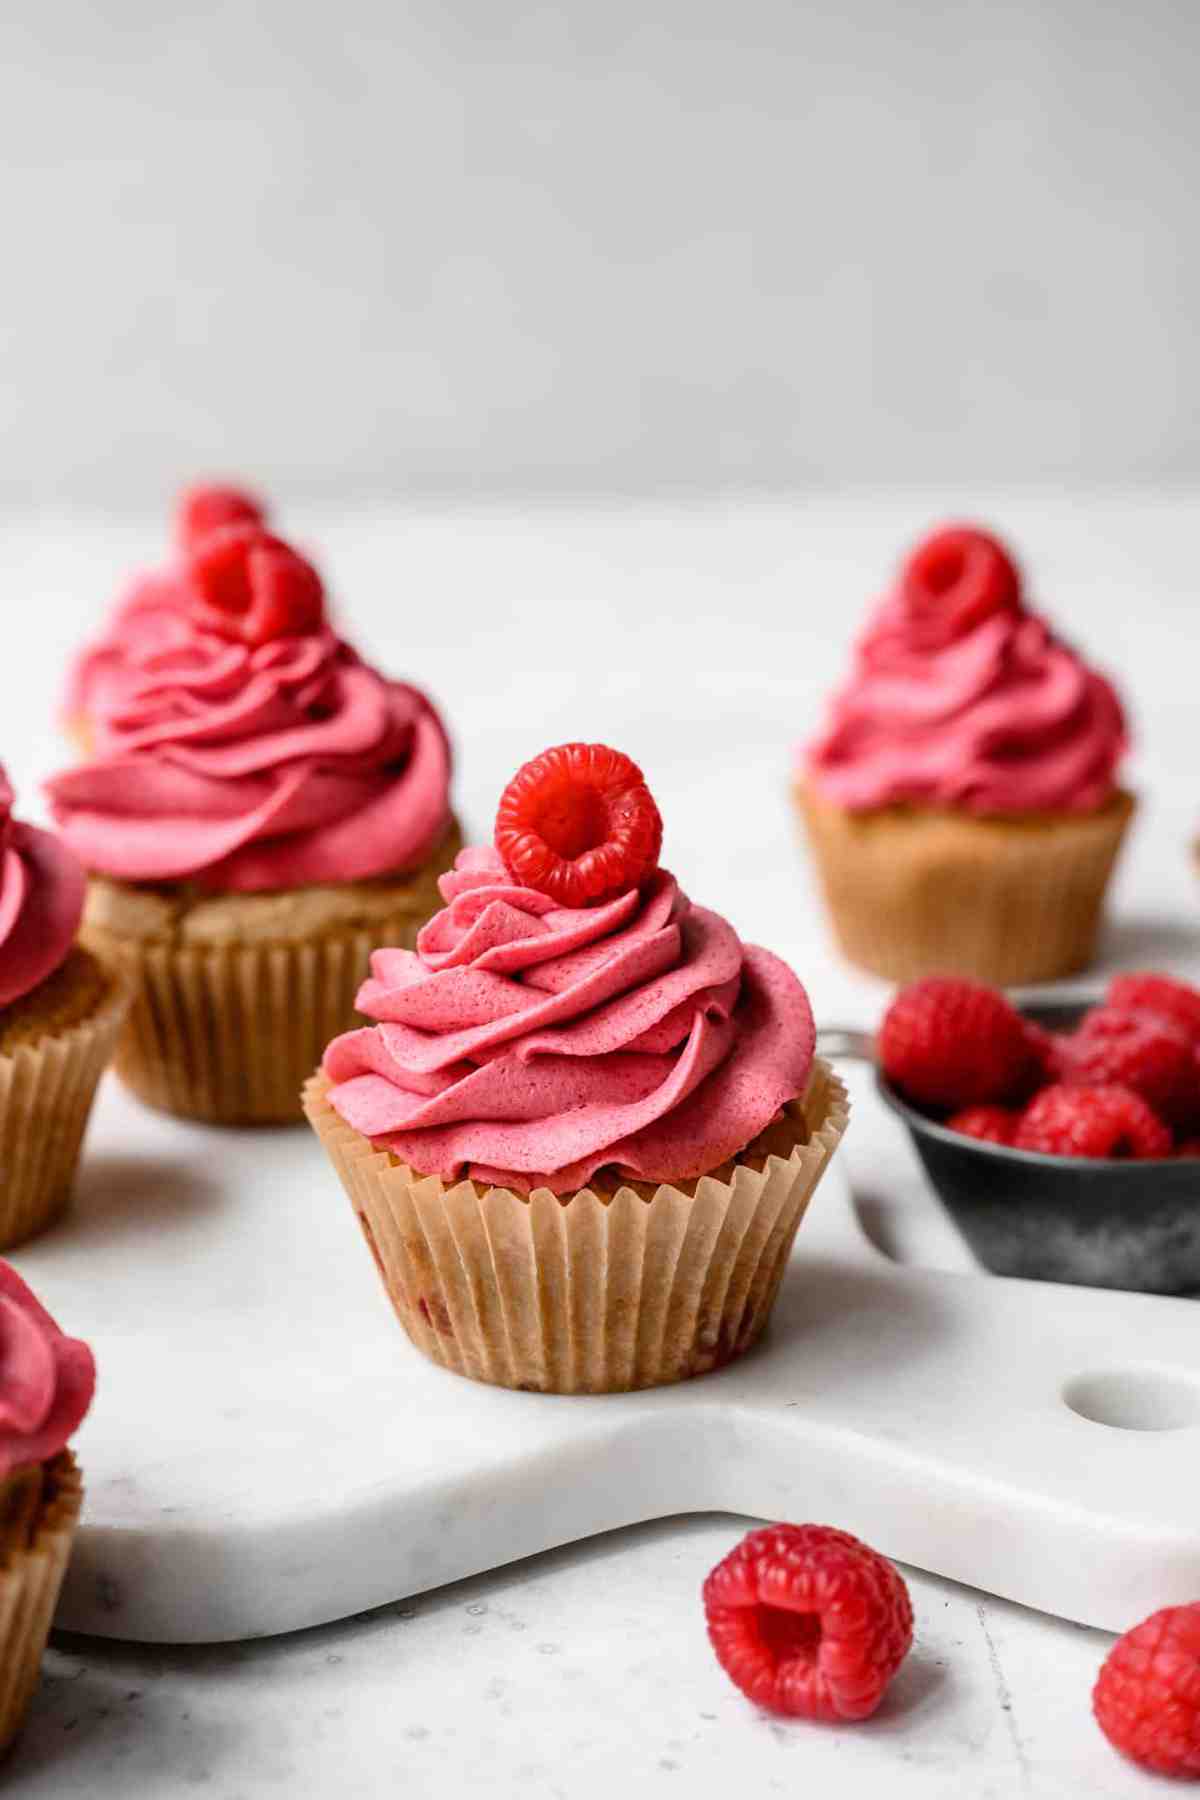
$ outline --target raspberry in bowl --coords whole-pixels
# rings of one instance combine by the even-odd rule
[[[1006,985],[1057,979],[1091,962],[1105,893],[1135,802],[1117,783],[1127,735],[1121,703],[1111,683],[1057,636],[1028,602],[1018,565],[997,538],[972,526],[952,525],[933,532],[907,556],[857,646],[853,671],[831,704],[824,732],[798,753],[796,799],[837,938],[847,959],[894,982],[943,971]]]
[[[83,943],[129,978],[135,1002],[116,1055],[117,1072],[142,1100],[176,1115],[229,1125],[301,1121],[300,1089],[330,1036],[355,1022],[354,998],[375,946],[410,943],[438,904],[437,880],[462,844],[449,800],[450,749],[442,718],[423,692],[368,665],[329,623],[323,580],[308,559],[270,529],[259,503],[234,488],[189,490],[178,505],[175,554],[164,571],[137,578],[101,637],[75,660],[66,707],[68,729],[85,757],[48,784],[50,807],[61,834],[90,873]]]
[[[903,1120],[934,1188],[977,1259],[996,1274],[1167,1294],[1200,1292],[1200,991],[1163,974],[1115,977],[1100,1004],[1049,999],[1017,1009],[999,990],[957,977],[928,977],[900,990],[885,1015],[876,1042],[877,1084],[884,1100]]]
[[[357,1004],[372,1024],[334,1039],[305,1091],[305,1108],[348,1194],[398,1319],[417,1349],[441,1365],[490,1384],[557,1393],[633,1391],[705,1373],[750,1349],[765,1328],[801,1218],[848,1122],[846,1091],[816,1050],[811,1010],[803,986],[782,960],[742,940],[726,919],[691,902],[659,861],[663,821],[639,768],[606,745],[570,744],[548,751],[520,769],[501,797],[493,843],[464,850],[440,884],[445,906],[419,934],[415,947],[377,950]]]

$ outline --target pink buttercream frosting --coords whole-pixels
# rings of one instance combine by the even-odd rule
[[[416,951],[378,950],[356,1004],[378,1023],[334,1039],[323,1059],[333,1105],[345,1122],[419,1171],[451,1180],[463,1175],[525,1193],[539,1186],[570,1194],[604,1165],[649,1181],[696,1178],[744,1149],[806,1085],[814,1056],[814,1026],[805,990],[786,964],[762,949],[744,945],[725,919],[690,902],[665,870],[603,904],[573,910],[513,881],[494,849],[466,849],[440,884],[447,905],[420,933]]]
[[[85,897],[86,877],[78,859],[57,836],[12,818],[13,791],[6,775],[0,767],[0,1006],[5,1006],[30,992],[63,964],[78,932]]]
[[[834,699],[825,733],[800,753],[801,766],[825,798],[849,810],[864,810],[902,802],[962,809],[978,815],[1095,811],[1112,796],[1127,736],[1121,704],[1110,682],[1054,636],[1045,622],[1013,599],[981,617],[956,617],[948,606],[942,631],[931,631],[929,614],[912,608],[902,579],[880,605],[858,645],[853,673]]]
[[[118,610],[109,633],[77,659],[66,706],[91,732],[93,757],[47,784],[51,808],[64,837],[89,869],[125,880],[188,880],[213,891],[257,891],[402,873],[424,858],[448,827],[450,754],[444,726],[428,699],[413,686],[385,679],[327,627],[253,646],[213,630],[194,615],[180,574],[143,577]]]
[[[52,1459],[64,1448],[90,1407],[95,1385],[93,1353],[84,1342],[66,1336],[10,1264],[0,1261],[0,1481],[17,1471]]]

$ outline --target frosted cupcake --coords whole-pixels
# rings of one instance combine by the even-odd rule
[[[796,793],[837,937],[848,959],[888,979],[906,981],[937,970],[1006,985],[1055,979],[1083,968],[1092,960],[1106,890],[1135,802],[1116,780],[1127,737],[1122,707],[1108,679],[1090,667],[1024,603],[1018,570],[998,541],[970,527],[949,527],[928,537],[908,559],[858,644],[852,676],[835,698],[825,733],[800,753]]]
[[[84,905],[85,875],[73,853],[52,834],[12,818],[13,789],[0,768],[0,1249],[15,1245],[49,1226],[67,1204],[96,1087],[111,1056],[129,1001],[124,985],[75,942]]]
[[[440,884],[446,904],[410,949],[378,950],[358,1005],[376,1023],[334,1040],[305,1094],[305,1107],[349,1195],[398,1318],[414,1344],[432,1360],[485,1383],[555,1392],[622,1391],[672,1382],[707,1371],[747,1350],[763,1331],[803,1212],[847,1124],[846,1092],[815,1052],[812,1016],[803,986],[780,959],[742,941],[724,918],[692,904],[658,862],[662,822],[638,768],[605,746],[569,745],[548,752],[520,770],[500,801],[494,846],[465,850]]]
[[[438,903],[437,880],[461,844],[449,804],[450,752],[442,721],[424,694],[367,666],[327,623],[322,580],[311,565],[254,519],[209,526],[199,492],[186,497],[178,561],[162,576],[140,578],[101,641],[84,652],[73,675],[68,706],[73,732],[91,747],[86,761],[47,784],[60,832],[91,873],[83,940],[111,965],[129,973],[136,1000],[116,1057],[118,1073],[143,1100],[178,1115],[226,1123],[280,1123],[300,1117],[299,1089],[331,1035],[355,1021],[354,998],[374,946],[410,943]],[[225,493],[217,515],[239,498]]]
[[[67,1445],[91,1404],[95,1381],[93,1355],[85,1343],[65,1336],[12,1267],[0,1261],[0,1753],[8,1748],[22,1725],[38,1680],[40,1666],[81,1510],[83,1490],[79,1468]]]

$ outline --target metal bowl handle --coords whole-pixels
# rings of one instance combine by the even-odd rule
[[[825,1058],[853,1060],[874,1063],[874,1040],[871,1033],[849,1027],[827,1026],[817,1029],[816,1052]]]

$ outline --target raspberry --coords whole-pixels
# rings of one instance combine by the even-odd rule
[[[1200,1156],[1200,1138],[1192,1137],[1188,1138],[1181,1138],[1175,1147],[1175,1156]]]
[[[601,901],[640,884],[657,866],[662,840],[662,819],[639,768],[626,756],[603,745],[572,743],[547,750],[519,770],[502,794],[495,824],[495,845],[510,874],[519,883],[545,893],[566,907],[580,907]]]
[[[323,588],[318,572],[286,543],[253,525],[231,525],[212,533],[191,548],[185,563],[198,617],[213,630],[255,646],[286,636],[318,630],[323,620]]]
[[[709,1637],[721,1666],[744,1695],[763,1707],[780,1714],[828,1721],[864,1719],[874,1711],[912,1644],[913,1615],[906,1584],[890,1562],[849,1534],[827,1526],[777,1524],[752,1531],[710,1573],[702,1589]]]
[[[1118,975],[1110,983],[1106,998],[1107,1008],[1152,1015],[1168,1020],[1185,1033],[1194,1045],[1200,1046],[1200,991],[1167,975],[1149,971]]]
[[[947,1128],[969,1137],[999,1145],[1012,1145],[1020,1115],[1013,1110],[994,1104],[981,1104],[961,1110],[946,1121]]]
[[[1030,1057],[1030,1080],[1035,1088],[1061,1079],[1061,1058],[1064,1039],[1062,1034],[1050,1031],[1030,1020],[1025,1020],[1026,1040]]]
[[[1107,1005],[1089,1012],[1075,1033],[1060,1041],[1059,1080],[1072,1085],[1119,1085],[1135,1091],[1165,1120],[1181,1125],[1195,1118],[1200,1100],[1200,1074],[1189,1040],[1167,1020],[1153,1015],[1124,1012]]]
[[[979,1103],[1000,1102],[1018,1091],[1031,1066],[1025,1022],[999,991],[965,979],[929,976],[904,988],[889,1006],[879,1034],[878,1051],[884,1072],[894,1085],[919,1104],[951,1111]]]
[[[223,485],[199,485],[184,491],[177,502],[175,527],[177,540],[186,552],[214,531],[233,524],[265,526],[266,510],[252,495],[235,487]]]
[[[1119,1639],[1105,1658],[1093,1691],[1093,1711],[1102,1731],[1119,1752],[1144,1768],[1168,1776],[1200,1778],[1200,1602],[1158,1610]]]
[[[1020,579],[1017,569],[1000,543],[989,534],[968,526],[946,526],[924,538],[900,569],[899,591],[909,622],[913,640],[920,648],[936,649],[942,647],[994,614],[1020,611]]]
[[[1145,1160],[1167,1157],[1171,1152],[1171,1133],[1138,1093],[1121,1086],[1072,1086],[1060,1084],[1044,1088],[1023,1112],[1013,1141],[1015,1148],[1069,1157]]]

